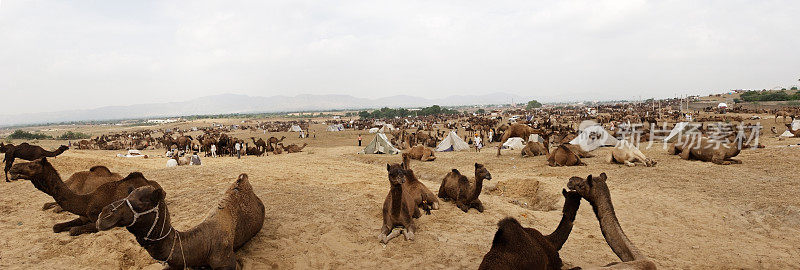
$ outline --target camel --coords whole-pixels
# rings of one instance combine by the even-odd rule
[[[198,225],[184,232],[178,231],[171,225],[169,211],[164,201],[166,194],[163,189],[150,186],[140,187],[134,190],[125,198],[105,206],[96,223],[97,229],[105,231],[117,227],[124,227],[135,236],[138,243],[156,260],[166,263],[169,269],[209,267],[213,269],[240,269],[235,253],[262,229],[265,217],[265,208],[261,200],[254,193],[248,179],[248,175],[243,173],[227,190],[221,201],[212,209],[210,214]]]
[[[781,111],[776,112],[775,122],[777,123],[778,122],[778,118],[782,116],[783,117],[784,117],[783,121],[784,123],[786,119],[790,117],[793,119],[794,117],[789,112],[781,110]]]
[[[100,186],[106,183],[120,180],[124,177],[116,173],[112,173],[106,166],[93,166],[87,171],[82,171],[72,174],[64,183],[74,192],[80,195],[88,194],[96,190]],[[46,210],[55,207],[54,212],[60,212],[64,210],[58,205],[57,202],[50,202],[43,205],[42,210]],[[16,175],[12,175],[13,178]]]
[[[191,136],[186,135],[182,135],[175,140],[175,142],[181,150],[188,150],[192,143],[193,139]]]
[[[422,145],[417,145],[407,150],[405,153],[409,154],[412,159],[414,159],[422,161],[434,161],[436,158],[433,150],[429,148]]]
[[[482,190],[483,180],[491,180],[492,176],[483,164],[475,163],[475,184],[471,186],[469,179],[463,175],[455,168],[445,176],[438,192],[438,197],[444,200],[453,200],[458,208],[466,213],[470,208],[474,208],[478,211],[482,213],[484,210],[483,204],[478,198]]]
[[[408,192],[414,201],[414,203],[425,211],[429,215],[431,210],[439,210],[439,200],[423,183],[419,181],[410,166],[411,158],[407,153],[403,153],[402,156],[403,160],[402,167],[409,172],[406,175],[406,180],[403,184],[403,189]]]
[[[741,164],[742,161],[731,159],[740,153],[743,147],[742,142],[742,138],[735,138],[732,143],[726,140],[719,140],[711,139],[702,136],[698,136],[693,138],[686,134],[679,142],[670,144],[668,148],[668,153],[674,155],[678,155],[685,160],[699,160],[714,163],[720,165]]]
[[[595,156],[595,155],[585,150],[579,145],[570,144],[568,143],[564,143],[563,145],[570,149],[573,153],[577,154],[580,158],[591,158]]]
[[[33,145],[26,143],[22,143],[16,146],[9,144],[2,147],[5,154],[4,160],[5,164],[5,168],[4,169],[6,182],[10,182],[8,177],[8,173],[13,164],[15,159],[18,158],[30,161],[46,157],[56,157],[70,148],[63,145],[53,151],[48,151],[39,146]]]
[[[420,210],[407,190],[403,187],[409,172],[400,164],[387,164],[387,169],[390,186],[390,190],[384,202],[382,210],[383,222],[381,229],[381,233],[378,237],[381,243],[386,244],[392,239],[402,233],[406,240],[413,240],[417,228],[413,219],[421,216]],[[399,227],[401,230],[394,230]]]
[[[273,154],[278,155],[278,154],[282,154],[283,152],[283,148],[275,146],[273,150]]]
[[[644,255],[638,249],[627,237],[622,229],[616,216],[611,198],[610,192],[606,183],[607,177],[603,172],[599,177],[593,177],[590,174],[587,178],[575,177],[571,177],[567,185],[570,190],[578,192],[582,198],[587,200],[592,206],[592,208],[599,222],[602,233],[607,243],[615,254],[623,261],[600,269],[656,269],[655,264]]]
[[[513,124],[507,128],[503,134],[501,138],[500,143],[505,143],[509,138],[514,137],[519,137],[526,141],[529,139],[530,135],[538,133],[537,130],[529,126],[522,124]]]
[[[302,152],[302,150],[309,144],[305,143],[301,146],[297,146],[296,144],[292,144],[288,146],[284,146],[283,143],[278,143],[278,146],[288,153],[295,153]]]
[[[544,155],[546,156],[549,155],[549,151],[547,143],[529,141],[523,149],[522,148],[521,155],[524,157],[530,157]]]
[[[274,137],[270,137],[267,142],[268,143],[270,147],[277,148],[278,144],[279,143],[283,141],[283,140],[287,137],[283,136],[279,139],[278,139]]]
[[[624,164],[630,167],[636,166],[636,162],[644,164],[647,168],[648,167],[656,166],[657,162],[651,159],[646,157],[638,148],[628,141],[621,141],[619,145],[611,149],[610,154],[608,160],[609,163],[613,163]]]
[[[255,146],[258,150],[266,151],[267,147],[266,142],[262,139],[260,137],[258,141],[256,141],[254,137],[250,137],[253,142]]]
[[[247,147],[246,152],[247,155],[261,156],[265,154],[265,152],[257,147]]]
[[[562,212],[562,218],[557,228],[550,234],[546,236],[534,228],[524,228],[516,219],[509,217],[498,222],[498,229],[494,237],[490,251],[485,255],[478,269],[560,269],[563,265],[558,252],[567,240],[572,229],[581,198],[577,192],[562,190],[562,194],[565,198],[564,206]]]
[[[105,206],[113,202],[126,197],[129,192],[137,187],[146,186],[161,187],[157,182],[146,180],[141,173],[135,172],[120,180],[103,184],[91,193],[82,195],[76,193],[65,184],[53,166],[44,157],[33,161],[14,165],[10,170],[21,178],[30,180],[36,188],[54,198],[57,204],[64,210],[80,216],[72,221],[55,224],[52,229],[56,233],[68,231],[71,237],[85,233],[96,233],[97,229],[94,224],[99,214]]]
[[[787,128],[788,131],[793,134],[793,137],[800,137],[800,129],[796,130],[793,130],[792,124],[785,124]]]
[[[548,157],[548,165],[552,167],[557,166],[585,166],[586,164],[581,161],[579,156],[568,147],[564,143],[553,150]]]

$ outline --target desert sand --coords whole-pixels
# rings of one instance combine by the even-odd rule
[[[381,224],[381,205],[389,189],[385,164],[400,162],[400,155],[359,155],[355,137],[362,132],[365,145],[374,136],[362,131],[324,132],[324,125],[314,125],[316,138],[299,139],[295,133],[236,132],[232,135],[242,138],[286,135],[288,143],[308,142],[309,146],[301,153],[252,157],[203,158],[203,165],[166,168],[162,150],[146,150],[149,159],[115,157],[123,151],[82,150],[72,149],[50,160],[64,178],[95,165],[104,165],[123,175],[140,170],[148,179],[158,181],[165,190],[173,224],[179,230],[185,230],[199,223],[240,173],[248,173],[256,193],[266,205],[266,219],[262,231],[237,253],[245,269],[476,269],[490,247],[497,221],[506,216],[515,217],[525,226],[549,233],[558,225],[563,201],[560,192],[571,176],[608,174],[608,184],[621,225],[631,240],[662,269],[800,269],[800,198],[797,194],[800,183],[800,147],[786,147],[800,142],[792,137],[781,142],[765,133],[762,139],[767,148],[743,151],[738,157],[744,164],[723,166],[705,162],[685,161],[670,155],[658,144],[642,152],[659,162],[656,167],[629,167],[605,163],[609,149],[595,150],[597,157],[584,160],[589,166],[552,168],[546,165],[545,157],[520,158],[519,151],[504,151],[502,157],[496,157],[496,143],[477,153],[472,151],[439,153],[435,162],[413,161],[411,165],[423,183],[435,193],[443,176],[453,167],[471,176],[474,162],[484,163],[494,177],[485,184],[481,198],[487,210],[482,214],[472,210],[465,214],[449,202],[442,202],[440,210],[417,220],[418,230],[415,241],[405,241],[401,236],[382,246],[377,237]],[[139,246],[132,235],[122,228],[74,237],[52,233],[52,225],[73,219],[73,214],[39,210],[52,198],[34,188],[29,181],[22,180],[0,184],[0,269],[158,269],[162,267]],[[559,254],[567,266],[597,266],[619,261],[604,240],[590,205],[583,200],[571,236]],[[51,150],[65,141],[39,141],[40,145]]]

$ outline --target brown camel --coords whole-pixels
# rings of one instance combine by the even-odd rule
[[[192,137],[187,135],[185,135],[178,137],[176,140],[176,144],[178,145],[179,149],[184,150],[189,149],[190,145],[191,146],[193,139]]]
[[[480,212],[485,211],[482,203],[478,198],[482,190],[483,182],[485,180],[491,180],[492,177],[490,173],[483,164],[475,163],[475,184],[471,186],[469,179],[465,176],[461,174],[458,170],[454,169],[445,176],[438,192],[438,197],[444,200],[454,200],[457,207],[466,213],[470,208],[474,208]]]
[[[800,129],[796,130],[793,130],[792,125],[793,124],[785,124],[787,128],[788,131],[793,134],[793,137],[800,137]]]
[[[97,230],[107,230],[117,227],[124,227],[135,236],[138,243],[145,248],[152,258],[166,263],[169,269],[209,267],[213,269],[239,269],[235,253],[262,229],[265,217],[265,208],[262,202],[255,194],[248,180],[247,174],[241,174],[238,178],[228,189],[220,202],[202,222],[193,228],[183,232],[177,230],[171,225],[169,211],[164,201],[166,194],[162,189],[150,186],[137,188],[126,197],[105,207],[96,223]]]
[[[597,177],[588,176],[587,178],[575,177],[570,178],[568,184],[568,188],[577,192],[592,205],[593,210],[600,224],[601,231],[607,243],[615,254],[620,258],[622,262],[611,265],[606,269],[656,269],[656,265],[644,255],[638,249],[627,237],[622,229],[616,216],[611,198],[610,192],[606,183],[607,177],[605,173]]]
[[[263,139],[259,138],[259,139],[257,142],[254,137],[251,137],[251,139],[257,149],[262,151],[266,151],[267,147],[266,143]]]
[[[297,146],[296,144],[292,144],[288,146],[284,146],[283,143],[278,143],[278,144],[280,147],[281,148],[288,153],[295,153],[302,152],[302,150],[309,144],[305,143],[301,146]]]
[[[478,269],[560,269],[563,265],[558,252],[567,240],[572,229],[581,198],[578,192],[562,190],[562,194],[565,198],[561,221],[556,229],[550,234],[546,236],[534,228],[524,228],[516,219],[509,217],[498,222],[498,229],[494,237],[490,251],[485,255]]]
[[[595,155],[585,150],[579,145],[570,144],[568,143],[564,143],[563,145],[570,149],[573,153],[577,154],[580,158],[591,158],[595,156]]]
[[[522,124],[517,124],[515,123],[510,126],[503,134],[501,138],[500,143],[505,143],[509,138],[516,137],[521,137],[524,141],[528,141],[530,135],[538,133],[537,130],[529,126]]]
[[[12,145],[4,145],[3,148],[5,155],[4,159],[5,165],[4,169],[6,182],[10,182],[8,177],[8,173],[16,158],[30,161],[46,157],[56,157],[65,151],[70,148],[63,145],[54,151],[48,151],[39,146],[33,145],[26,143],[22,143],[16,146]]]
[[[247,147],[246,152],[247,155],[261,156],[265,154],[265,152],[257,147],[254,147],[250,146],[252,147]]]
[[[413,240],[416,230],[416,226],[413,219],[421,216],[420,210],[409,192],[404,189],[403,185],[407,178],[408,171],[400,164],[387,164],[387,169],[390,186],[390,190],[384,202],[382,210],[383,222],[381,229],[381,233],[378,238],[383,244],[387,244],[388,241],[402,233],[406,240]],[[400,228],[400,230],[395,230],[395,228]]]
[[[627,141],[621,141],[620,145],[617,146],[611,149],[608,161],[611,163],[624,164],[630,167],[636,166],[636,162],[644,164],[647,168],[648,167],[656,166],[657,162],[651,159],[646,157],[638,148],[631,143]]]
[[[72,221],[55,224],[52,230],[57,233],[67,231],[73,236],[85,233],[93,233],[98,231],[94,224],[99,214],[105,206],[113,202],[126,197],[131,190],[143,186],[152,186],[160,189],[160,184],[153,181],[148,181],[140,172],[135,172],[118,181],[105,183],[89,194],[79,195],[69,188],[62,180],[55,168],[44,158],[29,162],[14,165],[11,170],[21,178],[30,180],[36,188],[54,198],[57,204],[64,210],[80,216]]]
[[[547,143],[529,141],[523,149],[522,148],[521,155],[524,157],[530,157],[544,155],[546,156],[549,155],[549,151]]]
[[[575,153],[568,147],[564,143],[553,150],[548,157],[548,165],[552,167],[555,166],[585,166],[586,164],[581,161],[579,156]]]
[[[743,147],[742,142],[742,138],[736,138],[731,142],[727,140],[719,140],[711,139],[702,136],[690,137],[690,135],[686,135],[678,142],[670,144],[668,151],[669,154],[678,155],[685,160],[698,160],[715,163],[720,165],[741,164],[742,161],[731,159],[740,153]]]
[[[88,194],[96,190],[100,186],[106,183],[120,180],[124,177],[116,173],[111,172],[106,166],[95,166],[86,171],[77,172],[70,176],[64,183],[74,192],[80,195]],[[44,203],[42,210],[46,210],[55,207],[54,212],[60,212],[64,210],[55,202]],[[12,175],[13,179],[16,175]]]
[[[782,122],[785,122],[786,119],[792,117],[790,118],[794,118],[789,112],[781,110],[781,111],[776,112],[775,122],[777,122],[779,117],[783,116],[782,117],[784,118]]]
[[[279,139],[278,139],[274,137],[270,137],[267,142],[271,148],[277,148],[278,144],[279,143],[283,141],[283,140],[287,137],[283,136]]]
[[[409,172],[406,175],[406,180],[402,189],[410,194],[415,204],[424,210],[426,214],[430,214],[430,210],[439,210],[439,201],[437,197],[421,182],[417,178],[410,166],[411,158],[407,153],[402,153],[403,160],[402,167]]]
[[[407,150],[406,151],[405,153],[409,154],[412,159],[414,159],[422,161],[434,161],[436,158],[433,150],[429,148],[422,145],[417,145]]]

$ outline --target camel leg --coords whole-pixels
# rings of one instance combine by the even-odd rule
[[[414,239],[414,232],[411,231],[406,229],[404,229],[400,232],[402,232],[404,236],[407,241],[413,241]]]
[[[222,248],[222,254],[213,254],[209,259],[209,266],[213,269],[224,269],[237,270],[237,263],[235,254],[231,245],[227,245]]]
[[[72,227],[80,226],[85,224],[89,221],[82,217],[80,217],[73,220],[66,222],[62,223],[58,223],[53,226],[53,232],[58,233],[69,230]]]
[[[98,232],[98,230],[95,223],[93,222],[87,221],[87,223],[80,226],[78,226],[70,228],[69,232],[70,236],[75,236],[80,235],[86,233],[94,233]]]
[[[381,233],[378,237],[380,242],[385,244],[388,243],[388,239],[387,235],[392,231],[385,225],[381,227]]]
[[[386,244],[392,239],[400,235],[400,234],[405,232],[405,229],[397,230],[392,229],[390,233],[383,239],[386,241],[381,241],[385,244]]]
[[[690,146],[691,145],[688,145],[684,147],[684,151],[683,151],[679,154],[680,158],[685,160],[689,160],[690,158],[691,149],[686,148]]]
[[[742,162],[743,161],[739,160],[729,158],[725,160],[728,161],[732,164],[742,164]]]
[[[50,203],[45,203],[42,208],[42,211],[50,209],[56,206],[58,206],[59,205],[55,202],[48,202]]]
[[[12,166],[15,158],[13,157],[10,158],[8,157],[8,153],[6,153],[5,162],[4,173],[5,171],[5,180],[6,182],[10,182],[10,180],[8,178],[8,172]]]
[[[478,212],[482,213],[484,211],[484,207],[481,201],[479,200],[477,200],[472,203],[471,207],[476,209]]]
[[[628,160],[624,161],[624,164],[629,167],[633,167],[637,165],[636,164],[630,161],[626,161]]]
[[[456,206],[464,212],[467,213],[469,209],[470,208],[468,204],[465,204],[461,202],[457,202],[456,205]]]

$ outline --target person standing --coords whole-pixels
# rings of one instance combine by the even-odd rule
[[[480,151],[482,147],[482,140],[478,134],[476,132],[474,140],[474,144],[476,148],[476,152],[480,152]]]
[[[210,149],[212,157],[215,158],[217,157],[216,151],[217,149],[216,150],[216,146],[215,144],[211,144]]]
[[[235,145],[235,149],[237,153],[237,158],[240,159],[241,157],[241,146],[239,142],[238,141]]]
[[[493,129],[490,129],[488,133],[488,142],[491,142],[493,138]]]
[[[362,137],[360,133],[358,136],[358,145],[359,147],[362,146]]]

